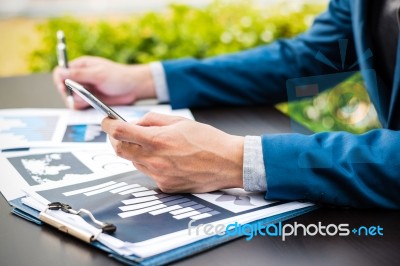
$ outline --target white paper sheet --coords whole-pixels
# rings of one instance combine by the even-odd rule
[[[78,183],[122,173],[136,170],[131,162],[117,156],[111,148],[91,149],[87,150],[73,149],[48,149],[32,150],[23,152],[3,153],[0,159],[0,167],[1,171],[0,180],[0,190],[4,197],[9,201],[24,195],[23,190],[31,187],[45,189],[57,187]]]

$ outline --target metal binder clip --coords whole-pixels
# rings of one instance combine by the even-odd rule
[[[116,230],[116,226],[110,223],[102,222],[96,219],[92,213],[88,210],[84,209],[80,209],[77,211],[73,209],[70,205],[58,202],[53,202],[48,204],[48,209],[51,210],[61,210],[64,212],[76,215],[82,216],[82,214],[86,214],[90,218],[93,223],[97,225],[101,229],[103,233],[108,233],[110,234],[115,232]]]

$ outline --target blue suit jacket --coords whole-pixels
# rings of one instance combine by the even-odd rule
[[[267,199],[293,200],[304,199],[329,204],[342,206],[400,208],[400,131],[400,105],[399,101],[400,77],[400,50],[397,51],[397,60],[392,88],[385,87],[379,77],[375,77],[374,71],[367,71],[374,68],[373,57],[365,60],[370,43],[366,19],[365,0],[332,0],[327,11],[317,18],[309,31],[293,39],[278,41],[270,45],[234,54],[204,60],[186,59],[163,62],[169,90],[171,104],[174,108],[228,104],[232,105],[273,104],[287,100],[286,83],[288,79],[337,73],[337,71],[315,60],[318,50],[329,58],[340,58],[338,47],[338,39],[349,39],[346,66],[358,61],[357,67],[363,75],[371,99],[384,129],[374,130],[362,135],[355,135],[343,132],[323,133],[308,136],[297,134],[262,135],[263,156],[267,177]]]

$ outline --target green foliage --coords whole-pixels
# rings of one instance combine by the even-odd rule
[[[38,30],[42,38],[42,46],[30,55],[30,69],[35,72],[42,71],[51,71],[56,65],[56,31],[62,29],[66,36],[70,59],[83,55],[93,55],[105,57],[123,63],[144,63],[152,61],[192,56],[197,58],[201,58],[238,51],[268,43],[277,38],[291,37],[305,31],[310,25],[314,16],[324,9],[323,5],[313,5],[297,3],[291,3],[262,7],[255,6],[248,1],[217,1],[204,8],[196,8],[183,5],[171,5],[167,10],[157,13],[152,12],[127,18],[118,22],[110,22],[105,20],[83,21],[73,17],[62,17],[50,19],[39,26]]]
[[[167,10],[157,13],[151,12],[116,21],[104,20],[94,20],[86,21],[72,17],[62,17],[50,19],[38,27],[38,31],[42,38],[42,46],[30,54],[29,66],[33,72],[50,71],[56,66],[56,31],[62,29],[66,36],[70,59],[85,55],[93,55],[108,58],[118,62],[131,64],[186,57],[204,58],[221,54],[229,53],[267,44],[279,38],[290,38],[306,30],[311,24],[315,16],[325,9],[325,5],[307,4],[300,1],[288,1],[281,4],[268,5],[260,7],[248,1],[216,1],[204,8],[196,8],[183,5],[171,5]],[[369,105],[369,101],[362,85],[362,80],[357,76],[343,83],[333,90],[312,99],[288,105],[284,104],[278,107],[282,110],[291,113],[292,117],[315,131],[340,130],[346,130],[357,133],[379,126],[373,115],[373,107],[368,119],[355,123],[351,118],[343,116],[346,112],[351,115],[360,103]],[[355,96],[347,97],[341,97],[345,91],[353,88],[354,84],[358,84]]]

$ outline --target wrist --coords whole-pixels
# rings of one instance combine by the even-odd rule
[[[244,144],[244,137],[231,135],[227,143],[228,147],[226,150],[229,153],[225,155],[230,157],[232,161],[229,168],[227,176],[228,180],[224,185],[225,188],[243,188],[243,166]]]
[[[153,77],[151,73],[150,66],[147,64],[140,64],[142,65],[137,65],[127,66],[129,67],[131,82],[132,85],[131,90],[134,95],[135,100],[154,98],[156,98],[156,94],[155,85]]]

